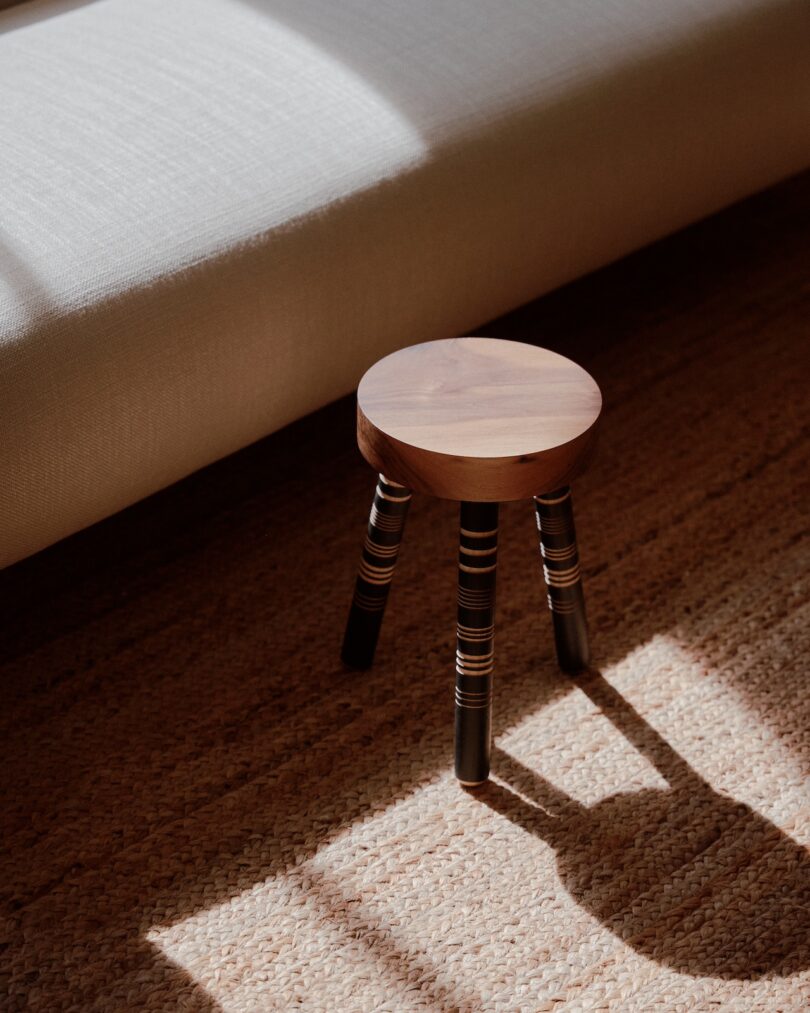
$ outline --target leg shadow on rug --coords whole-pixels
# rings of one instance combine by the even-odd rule
[[[576,683],[614,725],[661,773],[671,787],[614,794],[591,807],[583,806],[499,748],[493,754],[494,774],[514,788],[492,781],[474,793],[484,804],[555,847],[560,880],[574,899],[636,952],[662,965],[690,975],[742,980],[791,975],[810,966],[810,855],[789,836],[746,805],[713,790],[597,671],[590,671]]]

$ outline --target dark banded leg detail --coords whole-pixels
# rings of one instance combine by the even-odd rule
[[[341,653],[341,660],[350,667],[362,669],[370,667],[373,661],[389,590],[395,567],[405,522],[412,495],[410,490],[380,475],[376,489]]]
[[[575,531],[570,487],[563,487],[557,491],[534,497],[544,574],[548,592],[548,602],[552,617],[557,655],[560,667],[567,672],[577,672],[587,667],[590,659],[583,590]]]
[[[491,740],[491,709],[494,660],[494,616],[497,550],[498,504],[462,502],[460,508],[460,538],[458,584],[458,610],[455,709],[455,774],[462,784],[475,785],[484,782],[489,776]]]

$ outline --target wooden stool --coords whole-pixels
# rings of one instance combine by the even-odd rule
[[[455,711],[455,772],[463,785],[481,785],[489,775],[490,757],[495,585],[499,501],[534,499],[558,661],[566,672],[588,666],[589,650],[569,482],[582,467],[593,443],[601,405],[600,388],[585,370],[559,354],[527,344],[483,337],[471,337],[429,342],[405,348],[380,360],[363,376],[358,389],[357,429],[359,449],[379,475],[342,650],[343,663],[359,669],[371,666],[413,490],[460,502],[460,531]]]

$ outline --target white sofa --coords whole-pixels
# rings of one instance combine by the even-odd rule
[[[460,332],[810,164],[810,4],[803,0],[114,0],[79,3],[29,2],[0,12],[0,566],[11,564],[350,391],[372,360],[401,345]]]

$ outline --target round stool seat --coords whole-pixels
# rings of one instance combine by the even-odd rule
[[[363,455],[375,470],[397,483],[440,498],[477,502],[495,502],[523,499],[567,485],[582,466],[592,444],[601,407],[601,393],[595,381],[584,369],[560,354],[528,344],[485,337],[465,337],[423,343],[404,348],[378,361],[363,377],[358,388],[358,444]]]

